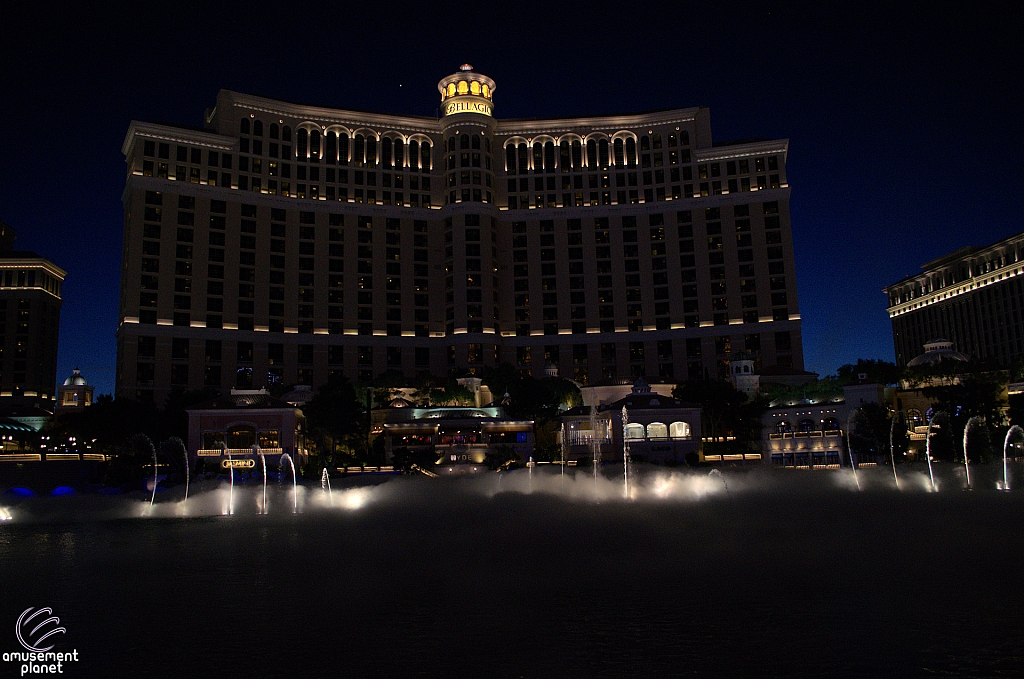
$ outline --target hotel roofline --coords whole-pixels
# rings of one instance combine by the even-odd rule
[[[981,273],[971,272],[966,279],[934,289],[901,303],[886,308],[890,318],[980,289],[1012,277],[1024,274],[1024,263],[1018,261]],[[920,273],[908,276],[883,288],[882,292],[887,295],[895,288],[919,281],[930,282],[935,273],[960,263],[983,260],[1009,246],[1015,244],[1024,244],[1024,233],[1019,233],[986,246],[966,246],[922,265]]]

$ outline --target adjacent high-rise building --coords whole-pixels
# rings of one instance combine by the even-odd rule
[[[364,381],[386,371],[459,375],[506,361],[537,376],[555,373],[587,385],[644,376],[653,381],[727,375],[729,356],[743,350],[760,366],[803,367],[786,174],[787,140],[712,143],[709,110],[696,108],[614,116],[549,119],[496,119],[494,81],[466,66],[440,81],[441,117],[414,117],[314,107],[221,90],[202,130],[133,121],[123,144],[127,174],[117,378],[117,395],[160,400],[172,389],[259,387],[271,382],[322,384],[333,371]]]
[[[62,305],[61,288],[66,272],[35,252],[14,250],[15,233],[9,225],[0,222],[0,327],[0,412],[37,407],[52,413],[54,407],[60,311]]]
[[[1009,368],[1017,368],[1024,357],[1024,232],[985,247],[969,246],[922,265],[922,272],[885,287],[892,326],[897,365],[902,367],[925,352],[925,344],[940,338],[951,340],[956,349],[976,359]]]

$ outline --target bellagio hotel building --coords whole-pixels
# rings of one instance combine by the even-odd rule
[[[723,376],[731,354],[752,353],[760,369],[803,369],[786,172],[787,140],[712,143],[709,109],[693,108],[623,115],[549,119],[494,118],[496,83],[467,65],[439,82],[440,118],[388,115],[302,105],[221,90],[202,130],[132,121],[122,148],[127,161],[117,378],[117,396],[162,401],[171,390],[324,383],[333,372],[364,383],[386,371],[459,376],[505,362],[538,377],[557,374],[585,385],[616,383],[643,375],[650,383]]]

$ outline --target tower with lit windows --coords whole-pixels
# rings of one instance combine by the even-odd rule
[[[786,173],[787,140],[712,144],[709,110],[693,108],[624,115],[551,119],[499,119],[494,116],[495,81],[466,65],[440,81],[441,118],[346,111],[221,91],[202,131],[133,121],[123,144],[128,173],[117,388],[120,395],[161,400],[173,389],[252,387],[275,383],[321,385],[333,371],[367,382],[386,370],[461,376],[503,362],[540,377],[551,372],[587,384],[729,376],[729,358],[744,351],[755,369],[803,370]]]
[[[0,337],[0,414],[26,408],[38,408],[52,413],[54,406],[60,311],[62,304],[61,289],[66,272],[35,252],[14,250],[15,233],[9,225],[0,222]]]

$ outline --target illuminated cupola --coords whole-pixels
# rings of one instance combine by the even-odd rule
[[[489,116],[493,116],[493,94],[496,87],[495,82],[491,78],[475,72],[470,64],[463,64],[456,73],[443,78],[438,84],[438,89],[441,94],[442,109],[444,117],[460,114],[469,113]]]

